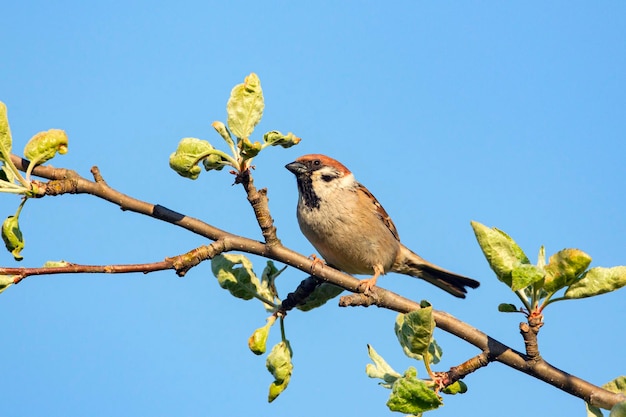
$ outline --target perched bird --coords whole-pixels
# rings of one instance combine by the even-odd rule
[[[286,168],[296,176],[299,195],[297,209],[297,218],[301,231],[329,265],[350,274],[372,275],[371,279],[362,280],[365,292],[369,292],[376,283],[378,277],[389,272],[395,272],[421,278],[457,297],[465,298],[466,287],[476,288],[480,285],[478,281],[453,273],[427,261],[413,252],[401,243],[395,226],[387,213],[378,201],[364,186],[357,182],[353,174],[341,163],[327,156],[319,154],[305,155],[286,165]]]

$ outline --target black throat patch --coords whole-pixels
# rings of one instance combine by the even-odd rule
[[[318,209],[320,206],[320,199],[315,192],[313,188],[311,176],[309,175],[302,175],[297,178],[297,183],[300,194],[304,202],[305,206],[311,209]]]

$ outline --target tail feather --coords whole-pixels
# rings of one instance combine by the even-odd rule
[[[477,288],[480,284],[477,280],[453,273],[427,261],[408,249],[404,247],[404,259],[402,270],[396,270],[396,272],[407,274],[419,278],[423,279],[430,283],[459,298],[464,298],[467,291],[466,287]]]

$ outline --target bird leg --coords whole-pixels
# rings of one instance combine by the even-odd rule
[[[363,294],[368,295],[373,287],[376,285],[377,280],[380,275],[384,274],[384,270],[382,266],[378,265],[374,265],[373,269],[375,274],[370,278],[361,280],[359,286],[359,290],[362,290]]]

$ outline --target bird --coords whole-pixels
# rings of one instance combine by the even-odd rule
[[[478,281],[446,270],[424,259],[402,244],[397,230],[389,215],[370,191],[356,180],[352,172],[337,160],[322,154],[310,154],[299,157],[284,167],[295,175],[298,189],[297,220],[302,233],[325,260],[327,265],[349,274],[358,275],[371,275],[371,278],[362,280],[359,286],[365,294],[369,294],[380,276],[390,272],[398,273],[420,278],[459,298],[464,298],[467,291],[466,287],[476,288],[480,285]]]

